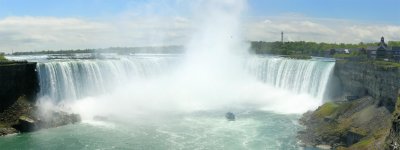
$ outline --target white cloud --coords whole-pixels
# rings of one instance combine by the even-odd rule
[[[285,34],[285,40],[294,41],[308,41],[325,42],[348,43],[371,42],[378,42],[381,36],[384,36],[389,40],[400,40],[400,26],[385,24],[358,22],[347,20],[327,19],[309,18],[302,16],[295,17],[275,17],[259,19],[251,21],[246,26],[245,32],[247,40],[264,41],[280,41],[280,33],[282,30]]]
[[[4,19],[0,20],[0,51],[6,52],[17,51],[46,50],[50,49],[55,50],[63,49],[92,48],[101,48],[115,46],[136,46],[159,45],[173,45],[183,43],[186,38],[189,23],[187,19],[182,17],[145,18],[133,17],[120,18],[107,21],[92,21],[75,18],[36,17],[9,17]]]
[[[199,25],[193,22],[190,17],[174,16],[170,17],[164,16],[148,15],[144,16],[136,15],[129,12],[113,18],[109,18],[102,20],[90,20],[78,18],[34,17],[8,17],[0,20],[0,51],[5,52],[18,51],[71,49],[84,48],[102,48],[114,46],[137,46],[160,45],[174,45],[187,43],[190,39],[191,33]],[[379,40],[380,36],[384,36],[388,40],[400,40],[400,26],[396,25],[357,22],[346,20],[323,19],[309,18],[302,16],[297,16],[293,17],[268,17],[244,21],[243,28],[245,40],[264,41],[280,41],[280,31],[285,31],[285,40],[294,41],[306,41],[346,43],[375,42]]]
[[[263,23],[268,24],[272,22],[273,21],[267,19],[263,21]]]

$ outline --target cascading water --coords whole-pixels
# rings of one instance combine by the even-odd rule
[[[238,78],[220,77],[210,80],[208,76],[214,75],[194,67],[188,72],[182,73],[181,65],[184,55],[164,56],[152,55],[150,56],[123,56],[119,59],[103,60],[51,60],[47,62],[39,61],[37,68],[40,79],[41,90],[39,94],[54,102],[66,104],[70,102],[73,112],[80,113],[84,119],[83,123],[40,131],[36,133],[0,138],[0,146],[4,149],[161,149],[266,149],[282,149],[295,150],[299,149],[295,136],[301,127],[297,124],[298,114],[318,106],[321,102],[323,93],[335,62],[327,62],[320,60],[296,60],[277,57],[252,56],[244,58],[239,67],[242,73]],[[224,116],[227,110],[235,113],[237,117],[235,122],[226,121]],[[164,115],[152,114],[143,116],[143,112],[161,110]],[[216,108],[203,111],[197,111],[196,106],[205,104],[205,108]],[[230,109],[223,106],[244,105],[243,109]],[[95,115],[109,119],[101,121],[91,120]],[[181,107],[190,110],[176,115],[165,115],[181,111]],[[293,112],[295,115],[288,114]],[[223,107],[214,107],[218,105]]]
[[[195,72],[183,77],[180,64],[184,56],[164,57],[154,55],[145,58],[134,56],[128,59],[110,60],[81,60],[55,61],[39,63],[37,67],[40,78],[41,95],[53,101],[72,102],[73,111],[81,114],[86,121],[82,124],[67,128],[60,128],[54,131],[56,136],[47,134],[36,135],[39,140],[34,147],[60,149],[60,145],[52,144],[47,147],[42,147],[46,141],[64,141],[62,137],[73,136],[68,139],[82,138],[80,142],[61,148],[72,149],[79,149],[83,147],[98,148],[139,149],[266,149],[298,149],[295,136],[299,127],[297,123],[298,115],[290,115],[291,112],[297,114],[316,107],[321,104],[322,96],[335,62],[327,62],[319,60],[296,60],[277,57],[270,57],[256,56],[246,57],[241,66],[242,74],[239,78],[219,78],[210,81],[208,72]],[[233,122],[227,122],[223,116],[226,111],[232,111],[239,117]],[[91,120],[93,116],[101,116],[110,117],[109,121],[101,122]],[[143,115],[147,112],[155,112],[160,110],[161,114]],[[245,106],[236,110],[235,105]],[[172,114],[184,110],[177,115]],[[193,71],[200,71],[193,67]]]
[[[101,60],[59,60],[42,63],[38,63],[37,67],[41,89],[38,97],[46,97],[55,102],[70,100],[76,100],[102,93],[111,92],[115,86],[122,85],[130,80],[140,78],[148,78],[157,74],[161,74],[167,72],[166,67],[172,64],[170,57],[145,57],[142,56],[138,57],[123,57],[119,59]]]
[[[325,91],[326,85],[328,81],[331,71],[335,63],[329,62],[319,61],[301,60],[285,59],[277,57],[255,57],[249,60],[246,65],[246,69],[252,74],[256,76],[261,80],[278,88],[282,88],[294,92],[298,94],[304,93],[312,95],[318,99],[322,99]]]
[[[5,149],[164,149],[299,149],[295,139],[299,126],[297,122],[299,114],[315,108],[321,104],[326,85],[334,63],[315,60],[293,60],[275,57],[250,56],[241,52],[247,51],[246,45],[241,38],[241,25],[240,16],[246,8],[246,0],[201,0],[196,2],[199,6],[198,11],[198,20],[193,24],[199,24],[198,30],[186,46],[186,54],[175,57],[163,57],[156,55],[146,57],[134,56],[123,56],[115,60],[52,60],[48,62],[40,62],[37,67],[40,79],[40,97],[45,97],[39,104],[40,108],[47,108],[46,101],[70,107],[69,111],[80,114],[84,123],[53,129],[39,134],[21,135],[25,138],[11,138],[7,140],[0,140],[0,146]],[[228,110],[236,114],[236,121],[226,121],[224,115]],[[94,118],[102,118],[100,121]]]
[[[311,99],[307,100],[320,104],[324,94],[326,85],[333,67],[334,63],[317,60],[296,60],[277,57],[268,57],[252,56],[245,60],[242,71],[247,75],[242,77],[255,79],[245,79],[241,82],[221,79],[222,84],[214,87],[206,87],[207,89],[192,87],[185,87],[187,82],[194,82],[184,80],[204,80],[201,78],[192,78],[193,74],[189,74],[188,78],[180,76],[176,77],[176,74],[180,74],[179,66],[176,62],[182,61],[182,55],[171,57],[159,56],[156,55],[144,57],[138,56],[113,60],[79,60],[57,61],[39,63],[37,67],[40,79],[40,89],[39,97],[46,97],[53,102],[59,102],[83,99],[89,97],[112,94],[117,87],[132,88],[140,94],[144,93],[139,91],[147,87],[154,88],[148,90],[158,91],[159,96],[158,98],[175,100],[179,103],[183,102],[187,104],[190,98],[197,104],[197,98],[203,96],[198,93],[221,91],[222,96],[209,97],[209,99],[222,101],[226,105],[233,101],[238,102],[237,97],[244,97],[242,103],[253,102],[245,99],[256,99],[257,102],[267,99],[266,102],[271,100],[263,96],[245,96],[248,95],[253,95],[254,91],[263,92],[257,94],[272,96],[269,86],[285,91],[289,94],[294,95],[309,95]],[[170,76],[169,80],[177,80],[172,82],[157,80],[155,86],[141,81],[162,77],[163,75]],[[155,96],[147,95],[142,95],[140,98],[144,100],[154,99]],[[171,97],[170,93],[174,93],[176,91],[184,91],[184,96],[175,95]],[[258,90],[242,91],[247,87],[259,88]],[[229,95],[233,95],[237,94],[236,97],[227,97],[223,94]],[[130,86],[126,87],[126,84],[134,84],[135,87]],[[206,99],[199,103],[209,103]],[[257,87],[256,84],[262,85],[264,87]],[[308,105],[303,110],[310,109]],[[131,95],[132,99],[139,99]],[[163,88],[171,88],[160,91]],[[225,88],[231,90],[226,92]],[[269,102],[262,105],[269,105]],[[132,82],[133,80],[142,82]],[[142,89],[140,84],[144,84]]]

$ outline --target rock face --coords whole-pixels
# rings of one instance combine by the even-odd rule
[[[36,99],[36,95],[39,90],[39,84],[36,69],[36,63],[20,62],[9,62],[4,64],[0,64],[0,136],[10,134],[21,132],[29,132],[38,130],[44,128],[50,128],[77,122],[81,121],[79,115],[56,111],[48,112],[49,116],[43,116],[38,110],[35,105]]]
[[[400,99],[398,99],[395,110],[393,113],[393,117],[391,121],[391,127],[390,132],[387,138],[386,143],[386,144],[389,149],[400,149]]]
[[[298,134],[299,139],[306,145],[310,146],[325,145],[329,145],[335,148],[345,148],[347,147],[351,149],[365,149],[371,146],[385,147],[385,139],[390,127],[391,113],[384,107],[380,107],[374,104],[374,99],[371,97],[364,97],[362,98],[348,102],[333,102],[327,103],[321,106],[314,112],[306,113],[302,118],[300,123],[306,126],[306,129]]]
[[[21,62],[21,63],[0,64],[0,112],[3,112],[7,108],[17,101],[19,97],[24,95],[30,101],[34,101],[36,94],[39,90],[38,80],[36,70],[36,63]]]
[[[43,112],[39,110],[35,107],[34,103],[26,100],[25,97],[20,97],[15,103],[0,113],[0,136],[10,134],[22,132],[30,132],[38,130],[45,128],[50,128],[76,123],[81,121],[80,116],[76,114],[72,114],[60,111],[56,111],[52,110],[51,111]]]
[[[342,87],[341,92],[342,99],[345,99],[346,96],[356,96],[360,97],[367,96],[372,96],[378,102],[380,106],[384,106],[388,108],[388,110],[393,111],[397,98],[399,94],[400,84],[400,69],[394,66],[382,65],[371,62],[357,62],[347,61],[341,60],[343,61],[337,61],[335,66],[334,71],[335,76],[339,78]]]
[[[336,149],[400,149],[400,104],[399,100],[400,78],[400,69],[395,65],[385,62],[362,61],[358,62],[354,61],[341,60],[336,62],[334,70],[334,77],[338,83],[338,89],[331,89],[327,88],[327,91],[339,91],[335,98],[336,102],[330,102],[323,105],[313,112],[309,112],[303,115],[300,121],[307,129],[299,132],[298,137],[304,144],[309,146],[328,145]]]
[[[21,97],[16,101],[12,104],[12,105],[0,112],[0,129],[1,127],[6,128],[11,128],[11,126],[17,124],[20,116],[32,117],[35,111],[35,106],[34,108],[33,102],[29,102],[25,97]]]
[[[29,132],[37,130],[39,128],[36,121],[31,118],[24,116],[20,116],[17,124],[12,126],[17,130],[21,132]]]

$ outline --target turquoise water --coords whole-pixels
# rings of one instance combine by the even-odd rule
[[[190,150],[199,149],[227,149],[231,150],[240,149],[280,149],[284,150],[299,149],[297,144],[296,133],[302,128],[297,123],[298,115],[284,115],[258,111],[256,112],[236,112],[237,121],[227,121],[224,117],[224,112],[202,112],[185,115],[178,115],[161,118],[147,118],[143,120],[137,118],[123,121],[83,121],[82,123],[55,128],[42,130],[37,132],[0,137],[0,149],[31,149],[36,150],[55,149],[59,150],[66,149],[89,149],[87,150],[100,149],[104,150],[113,149],[136,149],[145,150],[186,149]]]

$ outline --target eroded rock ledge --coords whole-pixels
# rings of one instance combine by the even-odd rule
[[[307,127],[304,131],[299,132],[298,136],[306,146],[329,145],[335,148],[367,149],[371,147],[381,148],[385,146],[385,142],[386,136],[389,132],[391,125],[391,113],[384,107],[380,107],[375,103],[373,97],[364,97],[353,101],[345,102],[330,102],[321,106],[315,111],[304,114],[299,122]]]
[[[358,61],[360,62],[341,60],[336,63],[334,71],[335,78],[339,81],[339,93],[334,97],[332,102],[326,103],[313,112],[308,112],[304,114],[300,121],[307,129],[299,132],[298,137],[304,145],[309,146],[327,145],[334,149],[400,149],[400,102],[399,98],[400,76],[400,70],[397,65],[394,65],[388,62]],[[334,90],[328,88],[327,90]]]
[[[44,112],[39,112],[38,108],[34,104],[34,103],[26,100],[26,97],[20,97],[15,103],[0,113],[0,136],[17,133],[31,132],[46,128],[51,128],[74,123],[80,122],[81,120],[80,116],[76,114],[70,114],[65,112],[59,111],[53,111],[55,110]]]
[[[36,101],[36,95],[40,88],[39,85],[36,69],[36,63],[32,62],[16,62],[12,61],[5,63],[0,63],[0,136],[14,133],[35,131],[44,128],[48,128],[55,127],[72,123],[79,122],[81,118],[77,115],[59,111],[50,111],[45,113],[39,112],[35,105]]]

